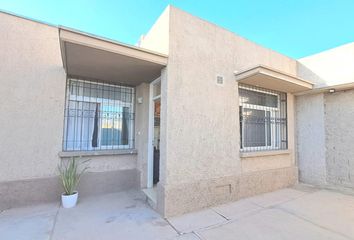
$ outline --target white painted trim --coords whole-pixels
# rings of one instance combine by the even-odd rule
[[[153,97],[153,88],[155,84],[161,81],[160,77],[150,83],[149,90],[149,118],[148,139],[148,150],[147,171],[147,188],[152,188],[153,186],[153,148],[154,128],[154,101],[155,101],[161,98],[159,96],[155,97]]]

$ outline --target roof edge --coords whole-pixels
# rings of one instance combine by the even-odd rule
[[[37,23],[51,27],[53,27],[58,28],[59,26],[48,22],[39,20],[34,18],[29,17],[19,14],[6,10],[0,9],[0,13],[6,14],[14,17],[21,18],[21,19]]]
[[[144,48],[139,47],[129,44],[124,43],[119,41],[107,38],[93,34],[89,33],[79,30],[72,28],[60,25],[58,26],[59,30],[59,34],[61,30],[67,31],[72,33],[77,34],[94,39],[121,46],[136,50],[145,52],[147,53],[156,55],[162,57],[168,57],[168,55],[164,54]]]

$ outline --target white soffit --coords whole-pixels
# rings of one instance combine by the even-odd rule
[[[262,65],[261,65],[239,72],[235,73],[235,77],[238,82],[246,84],[279,91],[284,92],[293,93],[305,91],[310,90],[314,87],[312,83],[299,78]]]

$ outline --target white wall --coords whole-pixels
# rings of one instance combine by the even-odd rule
[[[298,60],[299,62],[299,71],[304,79],[312,81],[315,83],[315,88],[350,83],[354,82],[354,69],[353,65],[354,61],[354,42],[344,45],[313,55]]]
[[[169,51],[169,21],[170,7],[167,7],[154,24],[146,35],[143,35],[138,45],[143,48],[144,48],[164,54],[168,55]]]

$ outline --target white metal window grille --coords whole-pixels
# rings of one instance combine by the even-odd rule
[[[63,151],[84,151],[97,150],[120,149],[129,149],[134,147],[134,105],[135,93],[134,88],[120,85],[116,85],[98,82],[75,79],[68,79],[67,84],[64,133],[63,144]]]
[[[286,93],[240,84],[239,87],[239,100],[240,130],[240,148],[242,152],[287,149],[287,95]]]

